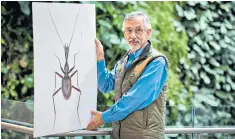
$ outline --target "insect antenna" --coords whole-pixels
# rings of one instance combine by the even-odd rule
[[[60,39],[62,45],[63,47],[63,43],[58,31],[55,24],[50,11],[49,8],[48,9],[50,16],[55,28],[58,35]]]
[[[73,37],[76,25],[77,20],[79,13],[80,9],[77,14],[75,22],[73,31],[69,45],[69,48]]]
[[[74,56],[74,67],[75,65],[75,59],[76,55],[80,52],[77,52]]]
[[[62,68],[61,63],[59,57],[54,54],[57,58],[59,62],[61,68]]]

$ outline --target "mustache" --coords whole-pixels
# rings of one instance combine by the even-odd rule
[[[129,40],[130,43],[139,43],[139,41],[137,40],[132,39],[134,40]]]

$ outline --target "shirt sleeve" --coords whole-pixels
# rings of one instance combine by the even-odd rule
[[[164,86],[167,79],[168,74],[167,65],[165,59],[161,57],[159,57],[151,62],[145,69],[138,80],[137,81],[129,91],[124,95],[113,105],[107,110],[102,113],[102,118],[105,123],[109,123],[115,121],[119,121],[123,119],[131,113],[138,110],[145,108],[157,99]]]
[[[101,92],[106,93],[112,91],[114,88],[115,78],[116,68],[117,64],[116,64],[111,72],[106,68],[105,60],[104,59],[102,60],[97,62],[97,74],[98,78],[97,76],[98,82],[98,88]]]

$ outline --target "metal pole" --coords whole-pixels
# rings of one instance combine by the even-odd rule
[[[195,109],[193,105],[191,105],[191,112],[192,118],[191,116],[192,120],[191,118],[192,122],[192,128],[194,128],[195,114]],[[192,132],[191,136],[191,139],[194,139],[194,134]]]
[[[29,139],[29,134],[25,134],[25,139]]]
[[[200,139],[200,133],[197,134],[197,139]]]

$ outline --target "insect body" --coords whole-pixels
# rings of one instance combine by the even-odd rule
[[[64,68],[62,68],[61,63],[59,57],[55,55],[57,58],[59,62],[61,70],[63,74],[62,76],[59,72],[55,72],[55,90],[56,88],[56,77],[58,76],[62,79],[62,83],[60,88],[55,91],[54,92],[52,96],[53,99],[54,113],[55,114],[53,127],[52,132],[54,129],[56,118],[56,111],[55,106],[54,97],[61,89],[62,91],[62,93],[65,100],[69,100],[69,99],[71,95],[72,89],[76,90],[79,94],[79,97],[77,107],[77,114],[80,125],[81,124],[78,112],[79,105],[81,93],[81,90],[73,85],[72,84],[71,78],[76,74],[77,74],[77,86],[78,86],[78,73],[76,69],[74,72],[75,64],[75,58],[78,53],[78,51],[74,56],[74,65],[70,70],[68,62],[69,50],[70,46],[73,36],[75,28],[78,15],[77,13],[77,15],[73,31],[71,39],[69,44],[63,44],[62,40],[55,25],[54,21],[51,15],[50,11],[49,9],[49,13],[51,17],[51,19],[53,23],[59,37],[64,48],[65,56],[65,63]]]

